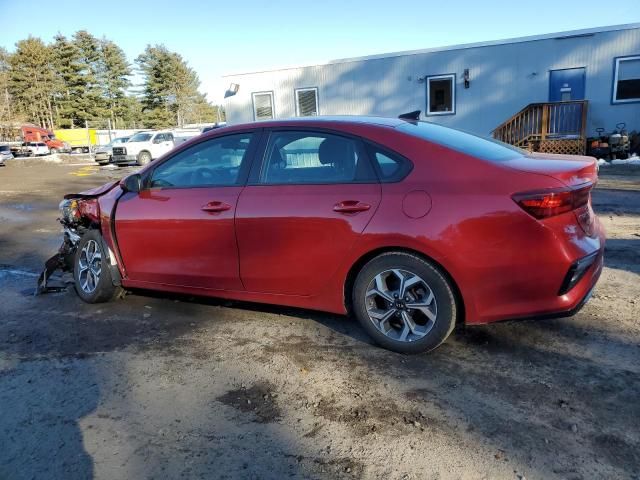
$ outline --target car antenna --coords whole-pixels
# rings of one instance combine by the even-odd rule
[[[409,113],[404,113],[398,116],[399,119],[408,120],[412,120],[416,121],[419,120],[420,116],[421,110],[415,110],[417,111],[407,112]]]

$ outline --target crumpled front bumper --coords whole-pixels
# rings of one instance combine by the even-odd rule
[[[53,287],[49,285],[49,280],[55,271],[60,270],[64,272],[68,272],[73,270],[73,258],[81,236],[65,227],[63,242],[57,253],[48,259],[45,263],[45,267],[38,279],[36,288],[34,295],[60,290],[62,287],[57,286]]]

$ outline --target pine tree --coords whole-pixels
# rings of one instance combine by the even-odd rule
[[[73,42],[78,50],[79,57],[78,61],[82,68],[81,73],[83,84],[75,100],[76,105],[75,120],[79,120],[82,125],[88,120],[101,119],[106,115],[106,102],[102,95],[101,85],[99,84],[100,78],[101,62],[100,43],[98,39],[84,30],[80,30],[73,35]]]
[[[9,61],[10,55],[4,48],[0,47],[0,129],[2,125],[14,121],[14,111],[9,92]]]
[[[54,114],[53,107],[57,81],[52,62],[53,51],[39,38],[30,37],[16,43],[16,52],[9,57],[9,73],[8,77],[9,93],[16,101],[16,108],[23,112],[28,119],[46,128],[54,128]]]
[[[65,36],[59,34],[54,37],[52,48],[54,53],[53,59],[58,80],[57,84],[56,103],[57,111],[56,122],[59,127],[68,127],[81,126],[84,110],[82,106],[82,98],[86,82],[83,75],[83,66],[81,62],[80,51],[75,43],[68,40]]]
[[[98,75],[99,82],[102,87],[102,95],[106,102],[113,128],[117,128],[118,123],[123,121],[123,117],[127,114],[127,110],[130,106],[130,102],[125,102],[125,96],[126,90],[131,84],[129,77],[131,74],[130,66],[122,49],[113,42],[103,38],[100,42],[100,47],[99,51],[100,55]]]
[[[149,127],[160,127],[174,125],[180,126],[191,121],[204,113],[209,105],[204,96],[198,90],[200,82],[196,73],[179,54],[170,51],[163,45],[152,46],[148,45],[144,52],[137,58],[136,62],[145,81],[142,99],[145,122]]]

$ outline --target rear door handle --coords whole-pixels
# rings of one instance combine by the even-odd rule
[[[356,213],[366,211],[372,207],[368,204],[355,200],[347,200],[336,203],[333,208],[334,212],[345,213]]]
[[[229,210],[233,207],[230,205],[224,202],[218,201],[212,201],[201,207],[202,210],[208,212],[221,212]]]

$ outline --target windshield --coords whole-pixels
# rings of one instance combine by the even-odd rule
[[[511,145],[489,138],[479,136],[455,129],[428,122],[419,121],[417,122],[408,122],[398,127],[398,130],[424,139],[431,142],[436,143],[456,151],[490,161],[495,162],[500,162],[519,157],[526,154],[525,151]]]
[[[129,139],[127,138],[121,137],[111,140],[107,145],[106,143],[105,147],[112,147],[112,146],[124,143]]]
[[[137,133],[130,138],[129,142],[142,142],[149,141],[153,134],[149,133]]]
[[[3,152],[10,151],[10,147],[5,145],[1,145],[3,146],[0,146],[0,152]]]

